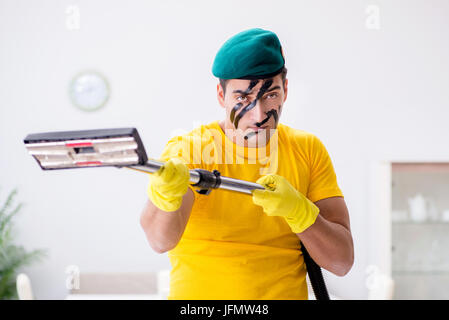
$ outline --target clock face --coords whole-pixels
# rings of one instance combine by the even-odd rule
[[[70,85],[70,97],[74,105],[83,110],[88,111],[94,111],[99,109],[105,105],[109,97],[110,92],[108,83],[103,76],[95,72],[86,72],[78,75],[73,79]]]

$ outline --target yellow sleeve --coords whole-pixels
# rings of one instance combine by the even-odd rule
[[[195,165],[193,160],[191,149],[192,145],[192,141],[187,137],[180,136],[176,136],[168,141],[159,159],[159,160],[164,162],[170,159],[175,157],[181,159],[187,166],[191,170],[199,167],[199,164]],[[193,192],[195,201],[199,195],[195,190],[199,188],[189,185],[189,187]]]
[[[316,136],[312,136],[309,161],[310,169],[310,182],[307,197],[313,202],[330,197],[343,196],[342,192],[337,183],[337,179],[331,159],[324,145]]]

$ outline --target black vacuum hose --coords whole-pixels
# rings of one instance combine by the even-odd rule
[[[311,258],[304,245],[302,243],[302,250],[307,271],[316,300],[330,300],[330,299],[324,280],[320,266]]]

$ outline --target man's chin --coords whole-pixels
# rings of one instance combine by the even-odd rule
[[[269,133],[269,129],[264,129],[260,130],[248,130],[245,134],[243,138],[247,143],[249,148],[250,147],[265,147],[268,142],[271,135]]]

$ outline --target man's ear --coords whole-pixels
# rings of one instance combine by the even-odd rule
[[[284,84],[284,101],[282,102],[285,102],[287,97],[288,91],[288,80],[286,77]]]
[[[217,98],[219,103],[223,108],[225,107],[224,100],[224,92],[222,87],[220,83],[218,84],[217,85]]]

